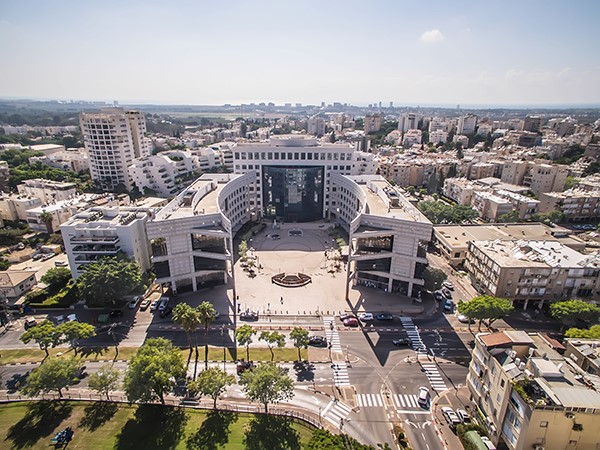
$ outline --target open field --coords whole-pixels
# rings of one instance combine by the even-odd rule
[[[76,432],[73,441],[68,445],[68,449],[185,449],[189,450],[232,449],[298,449],[311,438],[312,428],[283,417],[230,412],[197,410],[155,405],[132,405],[103,402],[38,402],[0,404],[0,437],[2,448],[25,449],[47,449],[56,433],[69,426]]]

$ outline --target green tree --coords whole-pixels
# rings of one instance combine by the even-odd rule
[[[21,341],[26,344],[33,341],[37,344],[41,350],[45,351],[46,357],[47,359],[49,355],[48,349],[52,347],[56,347],[60,342],[61,335],[57,331],[53,323],[48,320],[46,320],[27,330],[20,338]]]
[[[188,390],[199,393],[203,396],[209,397],[213,399],[213,406],[216,410],[217,400],[221,394],[225,392],[228,386],[232,385],[235,381],[235,377],[228,374],[218,367],[212,367],[201,372],[196,380],[189,383]]]
[[[305,450],[342,449],[340,450],[375,450],[375,448],[369,445],[362,444],[350,436],[343,434],[334,434],[324,429],[318,428],[314,430],[310,440],[306,444],[303,448]],[[378,445],[378,448],[386,449],[387,447]]]
[[[204,328],[205,360],[205,369],[209,368],[208,367],[208,340],[207,338],[209,325],[213,321],[215,317],[216,311],[211,303],[207,301],[203,301],[197,308],[197,312],[199,319],[200,323],[203,324]],[[197,347],[196,352],[197,354]]]
[[[242,373],[240,377],[240,382],[247,397],[252,401],[259,402],[265,406],[265,413],[268,413],[268,403],[276,403],[282,400],[290,400],[293,396],[294,383],[285,370],[272,362],[267,362],[259,365],[252,370],[248,370]]]
[[[78,382],[77,376],[81,368],[80,363],[73,357],[67,358],[60,357],[48,359],[45,363],[34,369],[27,379],[26,383],[22,390],[24,394],[32,397],[36,396],[41,392],[46,393],[52,391],[57,391],[60,398],[62,398],[62,390]]]
[[[600,325],[594,325],[588,329],[570,328],[565,332],[565,336],[568,338],[596,339],[600,339]]]
[[[267,330],[261,332],[259,336],[259,340],[265,341],[271,353],[271,362],[274,358],[274,354],[273,349],[276,345],[279,348],[283,348],[285,345],[285,339],[284,335],[276,331],[265,331]]]
[[[140,267],[135,260],[127,258],[121,255],[121,256],[101,258],[98,262],[87,265],[84,272],[77,280],[80,295],[86,300],[88,304],[103,306],[114,306],[120,301],[136,287],[140,285],[142,278],[142,272]]]
[[[555,210],[545,213],[538,213],[533,215],[533,220],[547,224],[552,223],[561,223],[564,218],[564,214],[560,211]]]
[[[45,224],[48,235],[53,233],[53,215],[44,210],[43,210],[41,214],[40,215],[40,220]]]
[[[120,371],[109,364],[105,364],[99,368],[97,372],[91,373],[88,378],[88,383],[89,387],[100,395],[106,395],[107,400],[110,400],[109,396],[110,392],[116,390],[120,384],[119,379],[120,375]]]
[[[69,269],[62,267],[57,267],[55,268],[51,268],[41,277],[41,281],[49,286],[51,290],[55,291],[59,290],[66,285],[71,278],[71,273]]]
[[[575,177],[571,176],[567,176],[565,182],[564,189],[567,190],[572,188],[576,186],[579,181],[579,179]]]
[[[478,212],[469,206],[463,205],[450,205],[443,201],[439,200],[434,200],[432,201],[421,201],[418,205],[419,210],[434,224],[447,223],[461,223],[470,221],[478,217]]]
[[[192,336],[194,336],[197,329],[201,322],[200,320],[200,316],[197,310],[186,303],[178,303],[172,311],[173,320],[181,325],[186,335],[190,349],[190,356],[188,362],[191,357],[193,347],[196,349],[196,354],[198,353],[197,346],[197,342],[194,338],[192,342]]]
[[[445,272],[439,269],[427,266],[423,273],[424,286],[426,290],[433,291],[441,288],[443,282],[448,278]]]
[[[584,322],[588,324],[593,324],[597,323],[600,316],[600,308],[593,304],[580,300],[568,300],[550,304],[550,315],[563,324],[563,329],[566,327],[574,327],[580,321]]]
[[[497,222],[502,223],[514,223],[519,221],[519,215],[518,211],[513,209],[513,210],[501,215],[498,217]]]
[[[129,402],[149,402],[157,400],[164,404],[164,396],[172,389],[175,379],[185,378],[186,370],[185,363],[179,349],[173,346],[172,342],[164,338],[150,338],[145,343],[131,359],[124,380],[124,388]]]
[[[253,341],[253,337],[257,332],[253,327],[247,324],[244,324],[235,331],[236,341],[237,339],[238,344],[246,347],[247,360],[250,360],[249,355],[249,346]]]
[[[481,322],[486,319],[488,320],[488,325],[491,326],[494,321],[503,317],[511,313],[514,309],[511,301],[510,300],[487,295],[482,295],[474,298],[467,302],[458,303],[458,311],[468,317],[479,321],[478,330],[481,330]]]
[[[307,348],[309,344],[309,332],[301,327],[294,327],[290,333],[290,337],[293,341],[295,346],[298,350],[298,360],[300,361],[302,360],[300,350],[302,348]]]
[[[87,339],[96,336],[95,328],[92,324],[76,321],[71,321],[60,324],[56,327],[55,331],[59,336],[60,343],[65,342],[73,349],[75,355],[77,355],[80,349],[79,342],[82,339]]]
[[[242,240],[239,245],[238,247],[238,251],[240,258],[245,259],[246,256],[248,251],[248,245],[246,240]]]

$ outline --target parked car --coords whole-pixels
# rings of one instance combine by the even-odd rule
[[[442,285],[443,287],[448,289],[450,290],[454,290],[454,285],[451,281],[447,280],[442,283]]]
[[[164,318],[168,317],[171,313],[173,308],[167,305],[163,310],[159,310],[159,316],[160,318]]]
[[[151,301],[148,299],[144,299],[140,304],[140,310],[144,311],[147,310],[150,305]]]
[[[394,317],[391,313],[381,313],[376,316],[377,320],[384,321],[391,321],[395,318]]]
[[[340,313],[339,319],[343,321],[348,318],[356,318],[354,314],[352,313],[342,313],[341,315]]]
[[[85,366],[81,366],[78,371],[76,376],[78,379],[82,379],[86,377],[88,375],[86,371],[87,367],[84,365]]]
[[[254,366],[253,362],[251,361],[247,361],[241,360],[236,363],[236,371],[238,375],[240,375],[247,370],[252,370]]]
[[[255,321],[259,319],[259,315],[258,312],[256,312],[249,310],[247,310],[239,314],[239,318],[240,320],[251,321]]]
[[[496,448],[489,438],[486,436],[481,436],[481,439],[484,444],[488,449],[489,450],[496,450]]]
[[[169,304],[170,299],[167,297],[161,297],[158,308],[159,311],[163,311],[166,310]]]
[[[406,338],[402,338],[400,339],[396,339],[392,341],[393,345],[398,346],[411,346],[412,342],[410,339]]]
[[[357,318],[353,317],[349,317],[343,320],[343,325],[350,327],[355,327],[359,326],[359,322]]]
[[[442,293],[446,299],[452,299],[452,294],[449,289],[445,288],[442,288]]]
[[[154,300],[150,305],[150,311],[154,311],[158,308],[159,304],[159,300]]]
[[[51,320],[55,325],[59,325],[65,321],[65,319],[64,315],[61,315],[53,317],[52,316]]]
[[[457,427],[456,426],[462,423],[460,419],[453,409],[449,407],[442,407],[441,410],[443,415],[448,423],[448,424],[453,430]]]
[[[309,339],[309,344],[316,347],[326,347],[327,345],[327,341],[326,337],[322,336],[310,336]]]
[[[282,237],[278,234],[273,234],[272,236],[271,234],[271,238],[274,240],[278,240]]]
[[[372,313],[362,313],[358,316],[359,320],[360,320],[364,322],[371,321],[375,318],[374,317]]]
[[[418,404],[423,408],[427,409],[429,406],[430,398],[429,389],[425,387],[421,386],[418,391]]]
[[[457,320],[462,323],[474,323],[474,319],[470,318],[467,316],[463,314],[458,314],[457,316]]]
[[[128,305],[129,309],[133,309],[137,308],[138,304],[140,303],[141,297],[139,296],[134,296],[130,301]]]
[[[446,299],[445,298],[440,290],[436,291],[435,291],[434,295],[436,300],[438,301],[442,301]]]
[[[457,409],[456,412],[456,414],[463,424],[467,424],[472,422],[470,415],[463,409]]]
[[[37,260],[42,259],[44,255],[40,253],[33,255],[32,260]]]
[[[24,326],[26,330],[33,327],[37,325],[37,321],[33,318],[28,318],[30,319],[26,319]]]
[[[64,261],[55,261],[54,263],[55,267],[64,267],[68,266],[68,263]]]
[[[444,304],[444,310],[450,312],[452,312],[454,309],[455,304],[454,303],[452,300],[448,299],[447,299]]]
[[[66,316],[66,320],[69,322],[74,321],[78,321],[78,318],[76,314],[74,313]]]
[[[213,320],[217,320],[220,316],[220,313],[219,312],[215,310],[213,317]]]

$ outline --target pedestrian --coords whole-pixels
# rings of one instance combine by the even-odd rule
[[[283,297],[283,296],[281,296],[281,303],[283,306],[283,300],[284,302]]]

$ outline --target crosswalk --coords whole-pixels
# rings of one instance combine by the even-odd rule
[[[420,336],[419,330],[415,325],[411,317],[400,317],[400,319],[408,337],[411,340],[413,348],[418,354],[427,354],[427,349]]]
[[[435,364],[422,364],[422,367],[425,371],[425,373],[433,389],[437,391],[443,391],[447,389],[447,387]]]
[[[413,411],[418,412],[424,411],[418,403],[418,396],[415,394],[392,394],[390,397],[393,404],[394,408],[400,411],[405,412]],[[373,394],[356,394],[356,404],[358,407],[365,408],[373,407],[375,408],[384,406],[384,400],[382,394],[378,393]]]
[[[345,419],[349,414],[352,410],[350,406],[338,401],[333,400],[322,410],[321,416],[337,427],[339,427],[341,420]]]
[[[348,369],[346,362],[334,362],[332,366],[334,374],[334,384],[339,387],[351,386],[349,378]]]
[[[335,325],[335,317],[323,317],[322,319],[324,324],[326,336],[328,344],[331,344],[331,352],[337,352],[342,353],[342,349],[339,334],[337,328]]]

